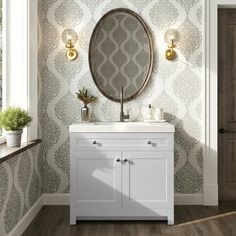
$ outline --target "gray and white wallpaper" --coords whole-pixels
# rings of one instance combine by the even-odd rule
[[[41,175],[42,171],[42,159],[39,154],[40,145],[38,145],[18,155],[11,159],[0,164],[0,235],[3,236],[8,235],[9,232],[15,227],[18,222],[27,212],[38,199],[41,195],[42,177]]]
[[[39,68],[39,107],[40,135],[42,139],[44,164],[43,169],[44,182],[43,191],[47,193],[64,193],[69,192],[69,139],[68,126],[80,120],[80,109],[82,105],[77,99],[75,95],[79,88],[84,87],[88,88],[90,92],[99,97],[99,101],[92,106],[93,112],[93,119],[99,121],[115,121],[119,119],[119,104],[106,99],[95,86],[90,73],[88,59],[88,50],[90,37],[93,29],[100,18],[109,10],[120,7],[128,8],[141,15],[151,30],[155,48],[155,63],[150,83],[140,96],[125,105],[131,112],[131,119],[139,121],[143,120],[141,108],[151,102],[154,106],[163,107],[165,111],[165,118],[176,127],[175,142],[175,191],[179,193],[197,193],[202,192],[203,152],[202,138],[204,133],[203,126],[204,107],[203,98],[204,84],[202,66],[202,0],[39,0],[39,50],[38,54]],[[79,58],[71,63],[65,59],[65,46],[61,39],[61,33],[67,28],[73,28],[78,34],[79,39],[76,44],[79,54]],[[164,53],[167,46],[163,38],[165,31],[170,28],[176,28],[180,33],[180,41],[177,48],[178,58],[174,61],[167,61],[164,57]]]

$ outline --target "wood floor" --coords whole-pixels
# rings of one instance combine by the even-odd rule
[[[231,236],[236,236],[236,202],[223,202],[217,207],[191,206],[175,206],[175,226],[168,226],[166,222],[162,221],[149,222],[137,221],[133,222],[125,221],[108,222],[110,221],[102,222],[93,221],[87,222],[77,222],[77,226],[69,226],[69,206],[44,206],[37,216],[23,234],[23,236],[154,236],[161,235],[176,236],[174,235],[185,236],[199,235],[208,236],[214,235]]]

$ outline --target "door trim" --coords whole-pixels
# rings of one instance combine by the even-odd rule
[[[235,0],[220,0],[214,1],[208,0],[205,2],[204,17],[205,26],[204,31],[204,44],[205,50],[204,49],[205,56],[204,54],[205,62],[204,60],[205,67],[204,69],[205,77],[205,145],[203,167],[203,205],[218,205],[218,76],[217,72],[218,62],[218,8],[236,8]]]

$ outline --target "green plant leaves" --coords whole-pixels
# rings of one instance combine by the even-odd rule
[[[97,98],[98,97],[94,96],[88,94],[88,90],[83,87],[82,89],[79,89],[79,93],[76,93],[78,99],[84,103],[84,105],[86,105],[90,103],[98,101],[97,100]]]
[[[0,126],[6,130],[18,130],[22,129],[26,126],[32,121],[32,117],[24,110],[20,108],[16,107],[10,107],[5,110],[0,112]]]

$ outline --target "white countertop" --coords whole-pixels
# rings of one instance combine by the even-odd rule
[[[111,132],[132,132],[130,133],[137,132],[137,133],[144,132],[149,132],[154,133],[158,132],[163,133],[174,133],[175,129],[174,125],[171,124],[166,122],[165,123],[161,123],[155,122],[157,123],[136,122],[93,122],[89,123],[82,123],[74,124],[69,127],[69,132],[71,133],[78,132],[82,133]]]

